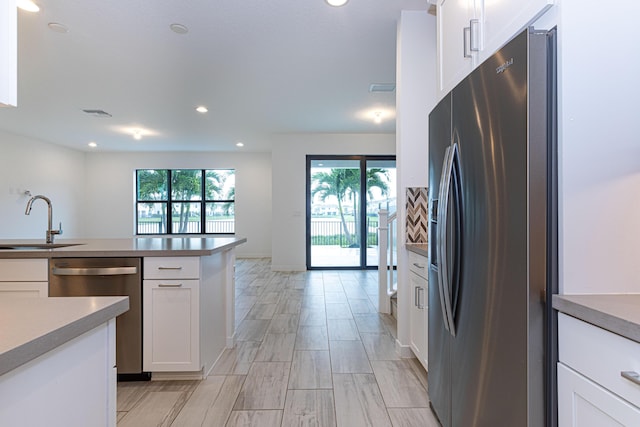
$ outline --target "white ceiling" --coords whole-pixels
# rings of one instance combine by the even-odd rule
[[[0,129],[87,151],[87,143],[94,140],[102,151],[234,151],[236,142],[243,141],[246,151],[270,151],[270,135],[277,133],[391,133],[395,131],[395,93],[369,93],[370,83],[395,83],[396,27],[401,10],[427,10],[428,0],[351,0],[343,7],[331,8],[322,0],[35,0],[42,10],[35,14],[18,10],[19,28],[18,108],[0,108]],[[111,114],[112,118],[97,118],[83,113],[82,109],[101,109]],[[190,31],[182,36],[168,29],[171,23],[184,24]],[[68,33],[58,33],[47,28],[50,21],[68,26]],[[130,134],[135,127],[148,133],[138,142]],[[382,124],[373,123],[374,111],[383,112]],[[207,105],[209,112],[203,115],[194,111],[197,105]]]

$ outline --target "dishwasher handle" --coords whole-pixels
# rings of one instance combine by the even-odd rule
[[[105,267],[83,268],[55,267],[51,271],[54,275],[67,276],[104,276],[127,275],[134,275],[138,273],[138,268],[134,266],[125,266],[121,267]]]

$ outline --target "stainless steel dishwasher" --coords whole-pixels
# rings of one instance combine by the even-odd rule
[[[52,258],[49,264],[49,297],[103,296],[128,296],[130,309],[116,318],[116,363],[119,380],[148,379],[148,375],[142,373],[142,295],[141,272],[141,258]]]

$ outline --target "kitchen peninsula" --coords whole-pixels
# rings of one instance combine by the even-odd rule
[[[154,378],[205,378],[226,347],[233,347],[235,338],[234,281],[235,247],[245,242],[246,238],[228,237],[201,238],[197,237],[149,237],[151,238],[59,240],[54,248],[39,248],[40,240],[0,240],[0,251],[0,295],[49,296],[48,284],[51,273],[48,264],[74,258],[138,258],[142,260],[140,283],[142,291],[142,371],[151,373]]]

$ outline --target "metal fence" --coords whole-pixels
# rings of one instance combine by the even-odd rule
[[[318,219],[312,218],[311,223],[311,245],[334,245],[347,246],[350,244],[344,231],[343,222],[339,219]],[[378,243],[378,234],[377,232],[378,222],[377,218],[367,218],[367,246],[376,246]],[[352,219],[345,222],[348,231],[351,236],[356,235],[356,223]]]
[[[205,225],[206,229],[206,233],[218,233],[223,234],[230,233],[234,233],[235,229],[235,220],[207,220]],[[139,222],[137,228],[137,234],[164,234],[165,232],[162,222],[158,221],[159,222]],[[183,233],[194,234],[198,234],[202,233],[200,227],[201,223],[196,221],[189,221],[186,225],[186,229]],[[172,224],[173,232],[178,232],[179,223],[177,221]]]

